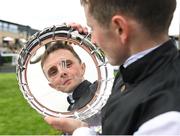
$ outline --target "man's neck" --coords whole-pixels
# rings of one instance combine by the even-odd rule
[[[159,45],[160,45],[170,39],[169,38],[169,37],[165,35],[161,36],[158,37],[160,38],[154,38],[152,39],[148,38],[144,38],[138,41],[136,40],[137,42],[133,44],[132,42],[131,46],[132,45],[130,48],[130,56],[131,56],[140,52],[153,48]]]
[[[139,46],[137,48],[133,47],[131,48],[135,48],[134,49],[131,54],[125,61],[123,64],[124,67],[126,67],[130,64],[139,59],[150,52],[157,48],[157,47],[161,45],[170,39],[168,38],[170,37],[165,36],[164,37],[157,39],[151,40],[147,40],[146,44],[140,44],[139,42]],[[146,42],[141,42],[144,43]]]

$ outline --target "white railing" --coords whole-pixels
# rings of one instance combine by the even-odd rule
[[[8,53],[0,52],[0,55],[3,57],[12,57],[12,62],[11,63],[12,65],[16,65],[17,63],[18,58],[19,54],[13,53]]]

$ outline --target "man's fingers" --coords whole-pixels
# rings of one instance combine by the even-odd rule
[[[47,123],[55,128],[55,129],[62,130],[62,128],[63,124],[60,118],[46,117],[44,119]]]
[[[77,30],[79,33],[88,34],[88,28],[87,27],[83,27],[82,25],[75,23],[71,23],[67,25]]]
[[[80,127],[88,127],[88,124],[77,119],[70,118],[66,118],[60,117],[62,118],[50,117],[45,117],[44,120],[50,125],[56,129],[62,131],[66,133],[72,134],[74,130]]]
[[[51,125],[53,121],[53,118],[51,117],[45,117],[44,119],[47,123]]]

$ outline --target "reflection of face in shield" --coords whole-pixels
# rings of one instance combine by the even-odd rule
[[[43,69],[46,76],[50,83],[49,84],[49,85],[57,90],[67,93],[69,93],[73,91],[82,81],[84,79],[85,65],[80,62],[79,61],[69,50],[63,49],[58,49],[57,51],[51,52],[44,62]]]

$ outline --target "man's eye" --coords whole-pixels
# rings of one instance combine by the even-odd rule
[[[55,76],[58,72],[57,68],[50,68],[48,72],[48,76],[51,77]]]
[[[71,62],[67,62],[66,65],[67,68],[69,68],[73,65],[72,64]]]

